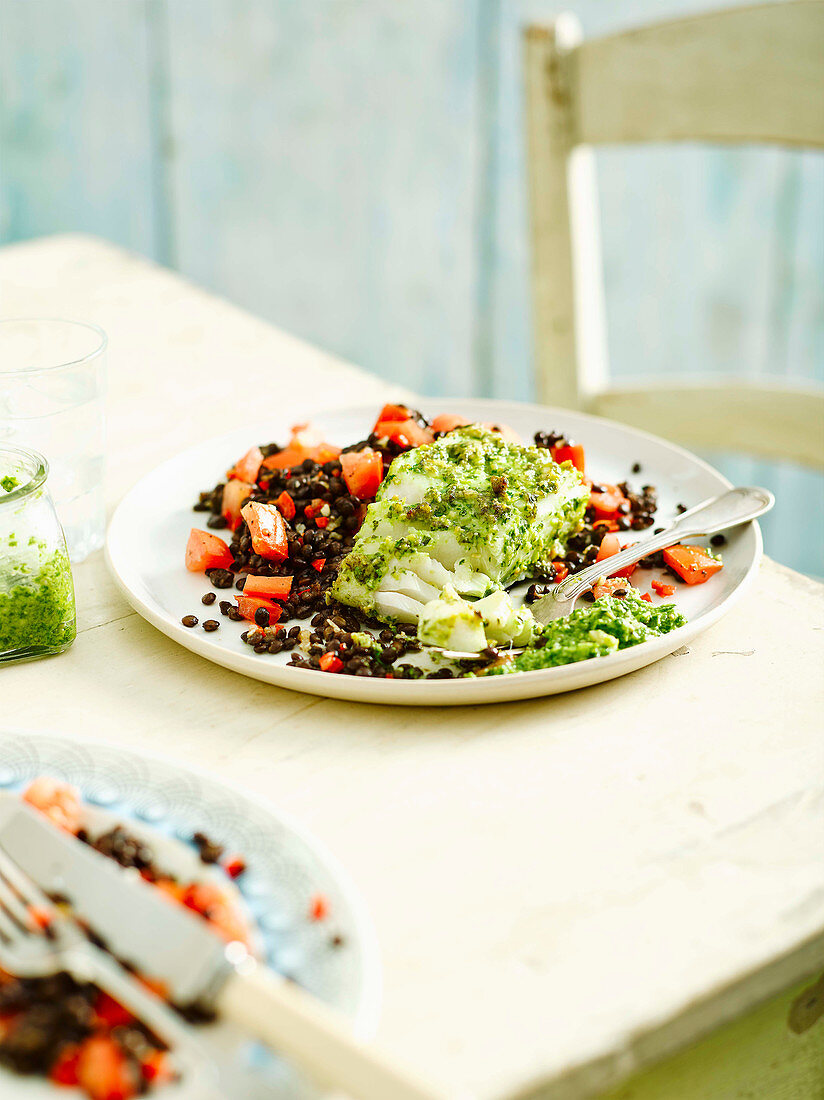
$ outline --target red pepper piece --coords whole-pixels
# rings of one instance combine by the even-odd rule
[[[339,673],[343,667],[343,662],[335,653],[327,652],[322,655],[319,659],[319,665],[322,670],[326,672]]]
[[[325,895],[318,893],[311,899],[309,911],[309,918],[313,921],[323,921],[329,914],[329,902]]]
[[[238,877],[246,871],[246,864],[243,858],[239,855],[235,854],[226,858],[223,862],[223,867],[227,874],[233,879]]]
[[[585,456],[583,446],[571,444],[558,444],[550,449],[553,460],[559,464],[565,461],[570,461],[583,475],[585,471]]]
[[[292,497],[288,492],[284,491],[273,501],[287,521],[291,521],[294,517],[296,513],[296,508]]]
[[[282,609],[270,600],[238,595],[237,600],[237,609],[243,618],[257,624],[256,613],[259,608],[265,608],[269,613],[269,626],[277,623],[282,613]]]

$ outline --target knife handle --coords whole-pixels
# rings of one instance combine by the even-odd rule
[[[412,1078],[406,1071],[396,1068],[355,1038],[340,1014],[271,970],[258,964],[240,973],[232,973],[218,995],[215,1006],[218,1012],[247,1032],[292,1060],[317,1082],[348,1094],[360,1100],[440,1100],[436,1093]]]

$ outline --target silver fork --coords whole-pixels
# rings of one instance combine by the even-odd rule
[[[135,979],[111,956],[90,942],[76,922],[58,908],[32,881],[15,861],[0,846],[0,966],[17,977],[42,977],[65,971],[78,981],[94,983],[123,1005],[171,1048],[177,1065],[187,1078],[197,1084],[196,1095],[207,1100],[219,1100],[217,1069],[186,1026],[166,1004]]]
[[[549,592],[529,608],[540,625],[568,616],[573,609],[577,599],[603,576],[613,574],[655,552],[673,545],[681,539],[713,534],[750,521],[769,511],[775,503],[774,495],[764,488],[744,487],[733,489],[699,504],[681,514],[674,523],[658,534],[638,541],[610,558],[594,564],[552,586]],[[452,659],[467,660],[489,660],[489,655],[438,649],[442,656]],[[524,652],[522,648],[501,648],[501,656]]]

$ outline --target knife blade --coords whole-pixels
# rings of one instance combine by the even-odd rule
[[[175,1004],[211,1003],[234,968],[227,955],[227,946],[233,959],[239,958],[238,944],[229,945],[209,929],[205,921],[168,898],[139,875],[53,825],[39,812],[12,798],[0,805],[0,845],[47,894],[60,894],[68,899],[75,914],[86,922],[118,959],[131,965],[141,974],[164,982]]]

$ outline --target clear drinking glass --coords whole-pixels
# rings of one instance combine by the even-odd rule
[[[0,662],[24,660],[61,652],[73,643],[76,632],[73,581],[64,536],[46,485],[49,469],[45,457],[32,450],[0,443]]]
[[[66,535],[71,560],[77,562],[102,545],[106,526],[103,491],[105,426],[104,413],[106,334],[94,325],[55,319],[0,320],[0,445],[13,442],[39,449],[49,461],[51,493]]]

